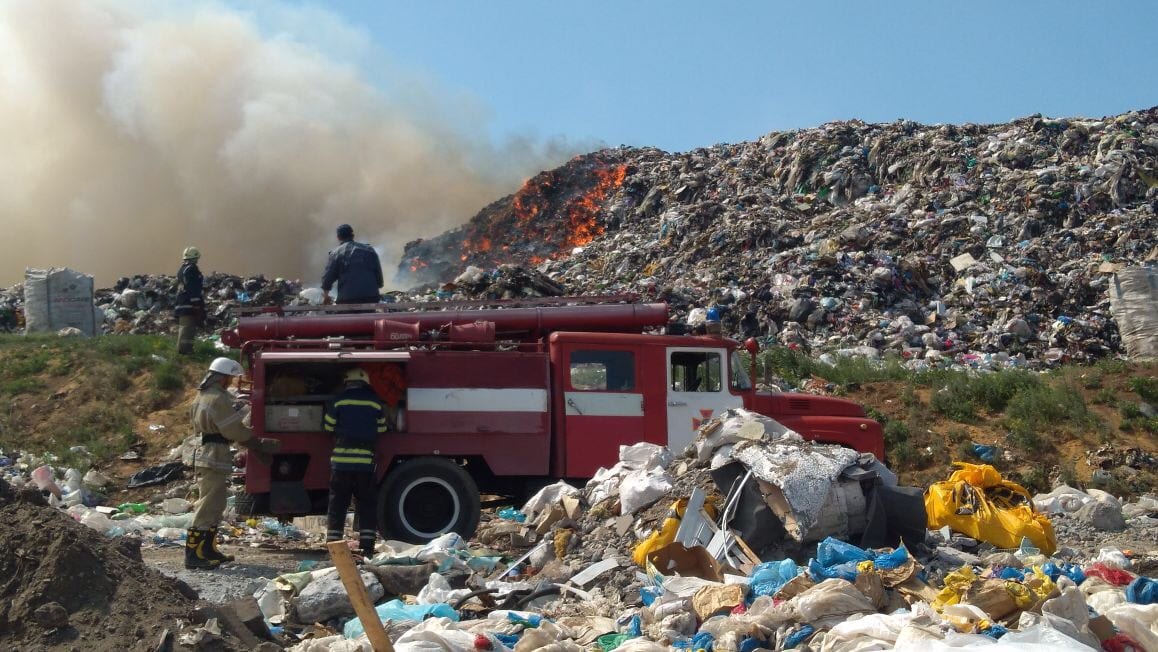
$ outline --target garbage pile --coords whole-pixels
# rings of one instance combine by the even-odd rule
[[[468,265],[487,270],[505,262],[536,267],[572,294],[633,292],[672,303],[679,317],[696,307],[718,306],[727,334],[756,337],[802,348],[874,356],[891,352],[906,357],[914,367],[943,364],[1038,364],[1095,358],[1124,351],[1107,294],[1117,271],[1158,261],[1152,234],[1158,229],[1158,108],[1099,119],[1049,119],[1037,116],[995,125],[868,124],[858,121],[830,123],[816,129],[771,133],[757,141],[670,154],[656,149],[618,148],[582,157],[530,180],[519,192],[486,208],[469,225],[440,237],[408,244],[400,271],[416,270],[418,281],[449,283]],[[596,222],[568,220],[576,207],[598,203]]]
[[[173,644],[196,639],[193,624],[199,620],[195,606],[197,594],[187,586],[146,566],[141,559],[139,543],[131,539],[110,539],[78,523],[59,510],[49,507],[38,490],[18,490],[0,477],[0,551],[0,634],[0,646],[4,649],[64,649],[78,646],[92,648],[92,642],[100,641],[99,649],[145,650],[172,649]],[[218,629],[213,650],[251,649],[214,622],[208,626]]]
[[[103,288],[95,290],[95,305],[100,320],[99,329],[102,333],[131,334],[161,334],[170,332],[176,323],[174,315],[177,279],[168,275],[136,275],[119,279],[112,288]],[[269,280],[262,276],[242,277],[214,272],[204,278],[206,308],[204,328],[218,331],[230,325],[236,314],[235,308],[308,304],[310,299],[301,297],[302,287],[301,281],[290,281],[280,278]],[[26,305],[24,284],[18,284],[6,289],[0,289],[0,331],[15,331],[23,326]]]

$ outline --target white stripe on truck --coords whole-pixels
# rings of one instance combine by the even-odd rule
[[[565,397],[566,414],[570,416],[598,416],[643,417],[643,398],[641,394],[633,393],[589,392],[566,392]]]
[[[519,388],[407,388],[407,411],[478,412],[548,412],[548,392],[543,389]]]

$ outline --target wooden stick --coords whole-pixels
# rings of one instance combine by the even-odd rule
[[[333,562],[337,570],[353,607],[375,652],[394,652],[391,642],[375,610],[367,590],[361,579],[359,571],[355,565],[346,541],[334,541],[326,544]]]

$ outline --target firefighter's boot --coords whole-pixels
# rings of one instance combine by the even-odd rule
[[[187,534],[185,556],[185,568],[190,569],[215,569],[225,562],[225,558],[215,551],[212,546],[208,530],[196,529],[188,529]]]
[[[214,553],[222,558],[223,563],[228,562],[233,562],[235,559],[234,555],[224,553],[218,546],[217,540],[218,534],[218,527],[215,526],[208,529],[208,533],[207,535],[211,548]]]

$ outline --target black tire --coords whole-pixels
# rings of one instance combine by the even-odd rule
[[[467,540],[473,536],[480,520],[480,496],[474,479],[460,466],[448,459],[437,457],[424,457],[408,460],[390,469],[380,489],[378,506],[379,528],[385,538],[421,544],[447,532],[455,532]]]

